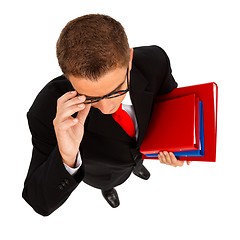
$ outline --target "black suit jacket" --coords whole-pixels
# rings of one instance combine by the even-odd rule
[[[32,136],[33,149],[31,161],[26,179],[24,184],[23,197],[33,208],[37,212],[42,215],[48,215],[58,208],[70,195],[82,180],[91,186],[102,189],[108,189],[116,186],[122,183],[127,179],[138,162],[141,161],[141,155],[139,149],[147,129],[151,115],[153,103],[156,96],[164,94],[169,92],[177,86],[177,84],[172,76],[169,59],[161,47],[153,46],[135,48],[132,69],[130,73],[130,95],[136,115],[139,129],[139,136],[137,141],[130,138],[125,132],[113,119],[111,115],[104,115],[98,109],[92,108],[86,120],[84,136],[80,146],[80,151],[83,163],[81,167],[75,175],[71,176],[66,170],[63,164],[59,151],[54,130],[53,123],[56,113],[56,109],[57,99],[65,93],[74,89],[69,81],[63,76],[57,77],[47,84],[38,95],[27,114],[29,126]]]

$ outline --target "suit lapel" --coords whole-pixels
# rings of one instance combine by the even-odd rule
[[[153,99],[153,94],[150,92],[146,91],[146,88],[148,84],[148,82],[135,66],[134,65],[131,71],[130,90],[130,95],[133,105],[137,120],[138,124],[139,132],[139,134],[137,142],[137,146],[140,147],[146,132],[150,119],[152,109]]]

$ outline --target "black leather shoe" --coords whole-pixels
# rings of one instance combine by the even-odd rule
[[[142,165],[140,169],[134,169],[133,172],[135,175],[142,179],[147,180],[149,179],[150,175],[149,171]]]
[[[109,204],[111,207],[115,208],[119,206],[120,204],[120,203],[117,192],[113,187],[112,189],[108,190],[102,190],[102,194],[105,199]]]

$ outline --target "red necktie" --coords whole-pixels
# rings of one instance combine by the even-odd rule
[[[135,137],[135,127],[132,119],[125,110],[122,109],[122,104],[121,104],[117,111],[114,113],[112,115],[114,119],[126,132],[130,137]]]

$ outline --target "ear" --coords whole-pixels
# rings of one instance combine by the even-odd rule
[[[134,50],[133,48],[130,48],[130,53],[129,66],[129,72],[132,68],[132,62],[133,58]]]

